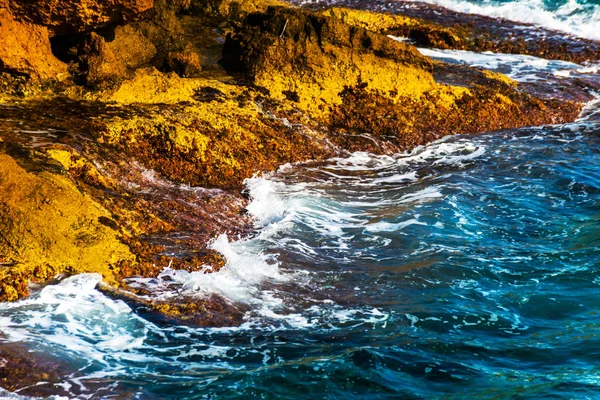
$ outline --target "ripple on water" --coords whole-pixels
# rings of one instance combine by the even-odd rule
[[[167,269],[157,280],[133,279],[130,284],[149,289],[157,297],[222,295],[232,303],[243,303],[248,310],[240,327],[196,328],[153,323],[137,315],[125,303],[108,298],[95,289],[98,275],[80,275],[44,288],[24,302],[0,305],[0,323],[7,342],[25,343],[37,352],[57,355],[72,369],[54,393],[79,397],[126,393],[132,398],[202,398],[223,397],[307,398],[323,397],[426,398],[440,396],[508,397],[522,393],[535,397],[594,397],[599,385],[599,349],[600,183],[598,165],[600,138],[569,125],[508,131],[476,137],[456,136],[391,157],[358,153],[323,163],[288,166],[269,176],[252,178],[246,182],[253,200],[249,208],[260,231],[253,237],[239,242],[217,237],[212,246],[227,257],[227,265],[218,273],[205,275]],[[37,389],[55,387],[53,383],[41,383]]]

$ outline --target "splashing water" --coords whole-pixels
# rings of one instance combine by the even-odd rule
[[[530,23],[545,28],[565,32],[577,36],[595,40],[600,40],[600,32],[597,28],[600,18],[600,5],[597,0],[418,0],[422,2],[438,5],[458,12],[485,15],[491,17],[502,18],[517,22]]]
[[[600,383],[597,365],[600,265],[600,138],[595,124],[581,120],[578,124],[513,130],[476,137],[456,136],[392,157],[361,153],[312,165],[287,166],[272,176],[252,178],[246,183],[254,200],[249,207],[260,229],[254,238],[231,242],[220,236],[212,246],[227,257],[227,266],[215,275],[166,270],[162,280],[137,280],[137,285],[153,285],[160,296],[221,294],[231,302],[247,304],[248,310],[240,327],[202,328],[154,324],[135,314],[125,303],[108,298],[95,289],[99,275],[79,275],[45,288],[23,302],[0,305],[0,328],[9,342],[26,344],[37,353],[57,356],[73,370],[58,383],[39,383],[68,398],[108,398],[112,394],[143,399],[248,398],[338,398],[343,396],[377,398],[430,398],[444,393],[446,398],[510,396],[528,393],[534,396],[594,397]]]

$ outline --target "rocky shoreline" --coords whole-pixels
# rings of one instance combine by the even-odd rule
[[[428,59],[413,46],[449,49],[523,51],[523,47],[498,39],[498,31],[451,12],[442,20],[434,6],[420,6],[391,14],[353,8],[317,6],[307,10],[273,0],[234,2],[225,0],[135,1],[38,2],[35,7],[21,0],[5,0],[0,3],[0,35],[6,43],[0,50],[0,301],[15,301],[27,297],[34,284],[46,284],[76,273],[93,272],[103,274],[102,290],[109,296],[127,301],[135,311],[162,321],[199,326],[232,326],[241,323],[244,309],[219,298],[158,301],[127,284],[127,277],[156,277],[164,267],[211,273],[226,265],[221,255],[207,247],[211,239],[224,232],[231,238],[253,235],[254,226],[244,209],[248,202],[243,192],[243,179],[286,163],[324,159],[358,150],[390,155],[449,135],[573,121],[591,95],[584,90],[559,97],[540,96],[534,86],[522,85],[498,73]],[[22,348],[3,345],[0,385],[12,391],[38,382],[49,364],[58,369],[52,360],[30,358]],[[597,43],[573,40],[548,52],[546,41],[523,52],[567,61],[598,57]],[[23,368],[37,372],[24,379]],[[410,37],[412,44],[389,37]]]
[[[122,299],[138,308],[184,324],[211,326],[239,324],[241,311],[219,298],[171,302],[153,302],[126,284],[126,277],[156,277],[165,266],[192,271],[217,271],[226,262],[206,244],[222,232],[234,238],[253,234],[253,224],[244,211],[243,180],[260,171],[270,171],[285,163],[323,159],[357,150],[387,154],[407,150],[448,135],[573,121],[591,95],[583,91],[576,96],[547,98],[499,73],[435,61],[420,54],[412,44],[396,41],[387,35],[409,38],[420,47],[520,51],[526,48],[500,39],[496,30],[458,21],[454,13],[444,21],[426,5],[400,15],[345,8],[318,7],[308,10],[271,0],[236,2],[224,0],[159,0],[60,2],[37,1],[35,7],[22,0],[0,1],[0,35],[6,43],[0,49],[0,301],[15,301],[27,297],[32,283],[46,283],[59,277],[86,272],[102,273],[107,294]],[[548,42],[528,46],[525,53],[558,59],[579,60],[572,49],[576,42],[547,51]],[[598,43],[590,42],[580,52],[587,58],[598,58]],[[0,385],[15,390],[9,375]]]

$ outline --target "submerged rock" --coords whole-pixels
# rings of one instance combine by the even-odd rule
[[[247,311],[247,306],[232,304],[217,294],[198,298],[180,296],[170,299],[153,299],[147,296],[135,294],[113,287],[102,284],[97,288],[110,297],[124,301],[138,314],[155,323],[162,324],[173,324],[197,327],[210,327],[239,326],[243,321],[244,312]]]

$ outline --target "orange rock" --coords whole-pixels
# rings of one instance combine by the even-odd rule
[[[186,52],[171,52],[167,54],[163,69],[167,72],[175,72],[180,76],[186,78],[198,76],[202,70],[199,54],[191,51]]]
[[[33,2],[28,0],[9,0],[10,7],[16,18],[32,22],[39,25],[47,26],[53,34],[64,34],[82,32],[91,30],[108,25],[110,23],[127,23],[138,19],[142,13],[153,8],[155,0],[92,0],[70,1],[41,0]]]
[[[8,10],[0,8],[0,37],[2,41],[0,48],[0,72],[9,72],[15,74],[26,75],[35,80],[57,79],[62,81],[67,75],[67,65],[57,59],[52,53],[47,28],[15,20]]]

